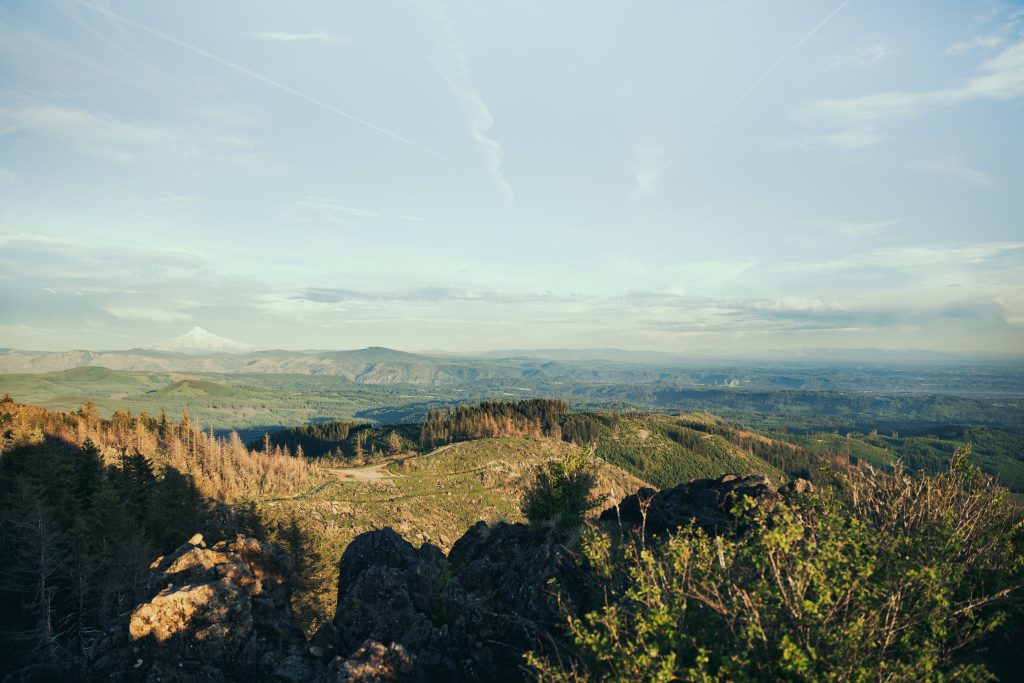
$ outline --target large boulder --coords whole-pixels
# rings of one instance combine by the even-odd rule
[[[568,549],[546,529],[519,524],[499,523],[492,527],[481,521],[474,525],[454,544],[448,557],[452,575],[457,578],[462,588],[470,593],[493,615],[515,615],[514,621],[520,625],[521,635],[532,641],[538,636],[537,629],[546,632],[562,621],[553,592],[553,584],[557,584],[562,598],[575,598],[585,578],[584,573]],[[514,639],[514,630],[502,629],[506,639]],[[525,628],[529,623],[534,629]]]
[[[391,528],[362,533],[348,545],[339,563],[338,599],[333,628],[337,635],[335,649],[341,659],[359,659],[357,650],[363,648],[368,641],[388,646],[396,644],[409,654],[414,664],[411,677],[420,679],[457,680],[466,678],[465,664],[461,661],[467,639],[465,617],[468,612],[465,599],[448,575],[443,553],[428,543],[416,549]]]
[[[289,556],[277,547],[242,536],[207,547],[198,534],[172,554],[154,561],[148,580],[149,596],[132,611],[126,623],[119,623],[101,640],[89,665],[93,680],[138,681],[306,681],[320,674],[320,663],[309,654],[303,633],[291,611],[290,598],[293,587],[293,565]]]
[[[606,521],[620,521],[631,526],[642,526],[646,534],[657,534],[670,531],[693,523],[710,533],[719,533],[733,520],[732,511],[734,505],[742,498],[750,498],[770,510],[779,499],[779,492],[766,476],[749,474],[745,475],[726,475],[716,479],[697,479],[660,491],[642,487],[637,493],[626,497],[617,505],[604,510],[599,519]]]
[[[338,604],[334,622],[314,636],[315,647],[328,651],[326,631],[333,633],[335,657],[328,670],[334,672],[359,672],[368,653],[378,659],[400,647],[390,658],[405,667],[405,654],[413,663],[398,678],[453,681],[517,681],[523,679],[523,654],[559,641],[560,614],[551,590],[554,580],[571,595],[582,585],[581,573],[567,550],[544,530],[506,522],[492,526],[480,521],[456,542],[447,558],[433,545],[415,548],[390,528],[364,533],[349,545],[339,563]],[[393,666],[385,670],[402,671],[401,667]]]

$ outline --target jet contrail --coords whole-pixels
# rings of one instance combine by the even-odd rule
[[[181,39],[172,36],[108,9],[94,5],[88,2],[80,2],[84,7],[101,14],[117,22],[122,22],[138,30],[154,36],[278,89],[407,145],[476,174],[483,174],[480,170],[472,167],[446,155],[335,107],[323,101],[249,69]]]
[[[783,62],[821,29],[840,11],[852,0],[845,0],[788,50],[775,62],[748,88],[730,105],[703,127],[682,146],[675,157],[669,159],[653,174],[652,183],[684,152],[733,111],[737,107],[779,67]]]

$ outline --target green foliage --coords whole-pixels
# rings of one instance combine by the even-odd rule
[[[602,431],[602,421],[594,415],[589,414],[573,413],[564,416],[562,422],[562,437],[565,441],[582,446],[588,446],[597,442],[600,438]]]
[[[776,481],[781,481],[786,476],[781,471],[753,453],[747,440],[741,439],[732,427],[712,426],[682,417],[628,414],[614,420],[608,419],[608,427],[603,429],[596,448],[596,455],[609,463],[616,465],[659,487],[669,487],[697,478],[715,477],[730,473],[754,473],[763,474]]]
[[[960,457],[942,475],[886,475],[866,469],[851,469],[847,487],[848,501],[811,495],[780,505],[770,512],[749,502],[736,511],[743,521],[734,535],[714,538],[692,526],[653,546],[635,538],[617,542],[605,532],[589,533],[583,545],[596,594],[603,596],[603,606],[581,616],[569,615],[568,628],[577,650],[575,659],[554,662],[531,655],[532,670],[542,680],[670,681],[781,680],[808,681],[891,680],[990,680],[991,672],[978,656],[965,656],[1003,626],[1023,583],[1020,514],[1007,504],[1006,493]]]
[[[1003,429],[980,425],[939,425],[927,428],[916,427],[882,433],[876,429],[840,433],[779,434],[776,438],[791,442],[828,457],[849,457],[851,462],[866,462],[878,467],[889,468],[897,458],[909,469],[938,473],[944,471],[960,445],[966,442],[974,444],[969,458],[985,472],[996,477],[1012,491],[1024,492],[1024,432],[1019,429]]]
[[[522,508],[523,513],[530,522],[536,524],[548,524],[558,531],[571,530],[581,525],[587,512],[598,504],[591,495],[596,482],[592,461],[592,453],[581,449],[574,449],[563,458],[550,461],[538,466],[535,481],[524,497]]]

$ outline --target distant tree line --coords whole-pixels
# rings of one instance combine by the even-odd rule
[[[309,458],[328,458],[359,462],[373,459],[379,456],[388,456],[415,449],[419,446],[420,426],[411,424],[375,426],[371,424],[347,421],[330,421],[287,428],[265,436],[263,441],[250,444],[252,449],[268,451],[281,448],[286,452]]]
[[[478,404],[428,412],[427,418],[420,431],[420,443],[423,448],[433,448],[444,444],[471,439],[502,436],[528,436],[561,438],[561,421],[570,408],[566,401],[546,399],[532,399],[515,402],[507,401],[485,401]]]

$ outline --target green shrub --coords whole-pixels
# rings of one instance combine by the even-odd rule
[[[598,505],[591,495],[596,482],[592,462],[592,452],[575,449],[564,459],[551,461],[537,467],[535,483],[526,493],[521,510],[532,524],[548,524],[560,532],[581,526],[587,512]]]
[[[583,548],[596,594],[604,596],[602,608],[567,620],[576,653],[555,662],[531,655],[529,662],[539,680],[670,681],[766,680],[835,681],[862,680],[992,680],[992,675],[980,653],[980,644],[1007,622],[1021,589],[1020,513],[1009,504],[1006,493],[961,457],[955,459],[948,472],[933,476],[877,473],[865,467],[849,470],[848,500],[810,495],[778,505],[771,513],[747,501],[736,510],[744,520],[742,533],[715,538],[692,526],[655,545],[593,531],[584,536]]]

